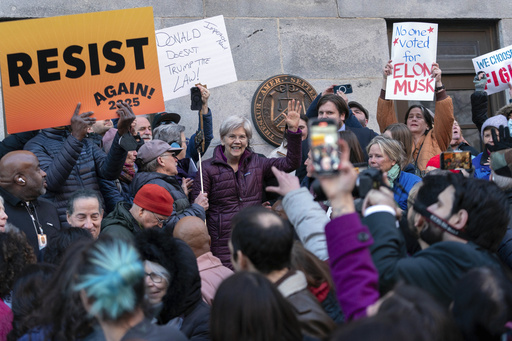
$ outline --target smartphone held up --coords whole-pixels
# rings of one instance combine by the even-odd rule
[[[315,172],[320,175],[337,174],[340,163],[340,153],[338,145],[338,129],[334,120],[328,119],[312,119],[309,126],[310,146],[312,157],[312,161]]]

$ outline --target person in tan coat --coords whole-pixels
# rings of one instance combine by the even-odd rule
[[[435,126],[434,123],[434,114],[422,105],[414,105],[409,108],[405,116],[405,122],[413,136],[413,165],[415,166],[417,175],[423,175],[428,161],[434,156],[446,150],[450,144],[452,133],[452,128],[454,119],[452,98],[447,95],[441,80],[441,74],[442,72],[437,63],[433,63],[432,68],[432,75],[436,80],[436,105]],[[390,100],[385,100],[386,77],[391,74],[393,69],[391,59],[384,68],[383,74],[384,80],[380,96],[378,100],[377,115],[377,119],[381,133],[391,124],[398,122],[395,112],[394,102]]]

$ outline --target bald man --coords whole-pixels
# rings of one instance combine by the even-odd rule
[[[48,244],[48,240],[61,228],[57,211],[55,206],[51,203],[43,199],[38,198],[46,192],[46,174],[40,167],[38,159],[32,152],[26,151],[13,151],[5,155],[0,161],[0,194],[4,199],[5,212],[7,213],[9,223],[14,225],[26,234],[28,242],[34,249],[35,253],[39,256],[40,251]]]
[[[211,239],[209,235],[204,221],[199,218],[192,216],[188,216],[181,219],[176,225],[173,233],[174,237],[182,240],[188,244],[194,253],[196,257],[201,278],[201,289],[203,298],[205,302],[211,305],[217,289],[222,281],[233,274],[231,270],[223,265],[219,258],[215,257],[210,250]]]

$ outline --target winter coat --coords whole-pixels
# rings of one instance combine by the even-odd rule
[[[366,316],[366,307],[374,303],[379,299],[378,282],[379,280],[377,270],[372,260],[369,247],[373,242],[372,237],[367,227],[363,225],[357,213],[353,213],[338,217],[329,222],[325,227],[325,231],[329,256],[329,262],[338,300],[347,320],[357,319]]]
[[[189,340],[177,328],[169,326],[157,326],[151,323],[149,319],[145,319],[139,323],[128,330],[124,336],[122,337],[120,341],[131,340],[159,341],[164,341],[168,340],[177,341],[182,341]]]
[[[133,240],[134,234],[143,230],[143,229],[135,219],[129,211],[132,205],[125,202],[119,202],[113,211],[105,217],[103,219],[101,223],[101,234],[107,234],[116,238],[122,238],[128,240]]]
[[[362,222],[369,227],[375,242],[370,248],[374,263],[379,272],[379,280],[381,295],[390,290],[400,278],[407,284],[420,287],[428,292],[447,307],[453,300],[452,294],[456,283],[466,272],[473,268],[485,266],[501,270],[501,263],[497,255],[470,241],[466,243],[451,241],[442,241],[434,244],[410,257],[407,256],[403,239],[400,230],[396,228],[396,219],[392,214],[385,212],[379,212],[367,216]]]
[[[421,178],[413,174],[401,171],[398,178],[395,181],[393,188],[394,195],[394,199],[402,210],[407,210],[407,201],[409,193],[413,186],[417,183],[421,181]],[[399,187],[397,183],[401,185]]]
[[[27,210],[27,204],[21,200],[0,187],[0,194],[4,199],[4,203],[5,211],[8,216],[8,222],[15,226],[25,233],[28,242],[33,248],[37,257],[40,253],[38,241],[35,227],[31,217]],[[34,217],[38,220],[40,225],[48,239],[48,243],[51,243],[52,238],[61,230],[61,226],[55,206],[50,202],[41,198],[39,198],[29,203],[30,208],[34,213]]]
[[[210,144],[213,138],[212,112],[208,107],[208,113],[202,116],[203,120],[203,128],[205,147],[204,152],[200,155],[204,155]],[[193,162],[197,163],[199,159],[199,155],[197,150],[198,146],[195,145],[195,140],[196,134],[194,134],[189,138],[187,138],[188,143],[185,158],[189,158],[193,160]],[[198,130],[201,130],[201,123],[199,119],[198,124]]]
[[[497,253],[501,260],[512,270],[512,218],[509,222],[505,235],[497,251]],[[512,212],[512,188],[505,191],[507,196],[510,207],[509,211]]]
[[[150,229],[138,235],[136,243],[142,258],[162,266],[170,273],[170,281],[166,293],[162,299],[162,307],[156,318],[157,324],[162,325],[170,324],[179,325],[176,320],[181,319],[180,330],[191,340],[209,340],[209,327],[210,307],[202,300],[201,281],[195,255],[187,244],[181,240],[173,238],[170,231]]]
[[[178,221],[185,216],[196,216],[202,220],[206,219],[204,208],[198,204],[195,203],[191,204],[184,192],[176,177],[156,172],[138,172],[133,179],[130,188],[131,198],[133,199],[140,188],[147,184],[156,184],[166,189],[171,195],[174,201],[172,214],[165,228],[172,230]]]
[[[212,303],[216,292],[221,283],[228,277],[232,275],[233,271],[222,265],[221,261],[216,257],[210,251],[197,257],[198,268],[201,279],[201,289],[203,300],[210,306]]]
[[[489,164],[482,164],[482,157],[488,158],[488,154],[487,151],[486,151],[477,155],[472,161],[473,167],[475,168],[474,177],[480,179],[489,180],[491,172],[491,169]],[[484,155],[485,152],[485,157]]]
[[[240,159],[238,171],[234,172],[233,168],[228,164],[223,152],[223,146],[219,145],[215,148],[213,158],[203,161],[202,166],[203,171],[204,191],[208,194],[209,208],[206,213],[208,230],[211,237],[211,252],[220,259],[226,267],[231,268],[230,257],[228,242],[231,232],[231,220],[237,212],[246,207],[261,205],[263,192],[262,181],[273,176],[271,166],[290,173],[299,167],[301,158],[301,135],[300,130],[295,133],[288,132],[288,152],[286,158],[275,158],[269,159],[258,155],[247,148]],[[193,200],[199,195],[201,188],[201,183],[198,172],[193,185],[192,194]]]
[[[34,153],[39,160],[41,169],[47,173],[47,192],[44,197],[53,202],[57,208],[62,226],[68,227],[66,216],[66,208],[68,200],[75,191],[82,189],[91,189],[99,192],[98,178],[113,180],[117,179],[120,175],[128,153],[119,145],[119,135],[116,133],[112,147],[108,155],[89,139],[79,141],[66,130],[50,128],[42,131],[25,145],[25,149]]]
[[[452,128],[454,120],[452,97],[447,96],[445,90],[436,93],[436,102],[434,127],[428,131],[420,140],[418,145],[414,145],[413,159],[417,161],[417,166],[420,171],[424,171],[429,160],[447,149],[450,144],[452,135]],[[398,122],[395,112],[394,101],[385,99],[385,92],[383,89],[378,100],[377,113],[377,119],[381,133],[391,124]]]
[[[323,340],[335,329],[336,325],[323,309],[317,299],[308,289],[305,275],[300,271],[291,270],[275,283],[278,289],[283,296],[293,307],[300,324],[302,333]]]
[[[321,260],[328,259],[327,249],[324,230],[324,227],[330,220],[326,213],[319,203],[314,201],[314,196],[304,187],[287,193],[283,199],[282,204],[290,222],[294,227],[297,234],[300,240],[306,249],[311,252]]]

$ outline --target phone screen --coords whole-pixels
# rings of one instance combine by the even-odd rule
[[[338,134],[337,127],[333,120],[313,120],[310,126],[310,140],[313,165],[315,172],[319,174],[332,174],[337,172],[340,164],[340,155],[338,145]]]
[[[446,170],[469,169],[471,169],[472,163],[471,159],[471,155],[469,151],[461,151],[459,152],[445,152],[441,153],[440,157],[440,161],[441,169]]]

